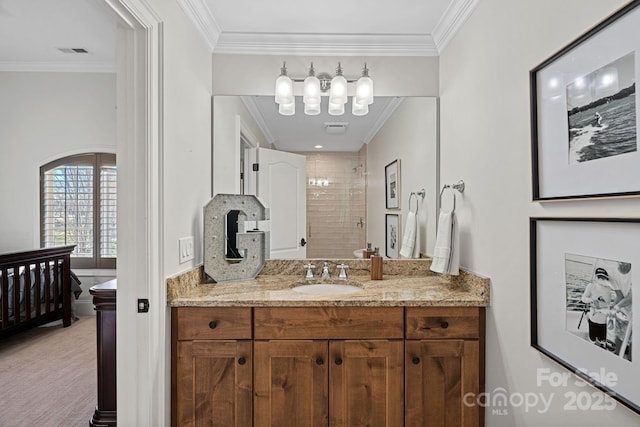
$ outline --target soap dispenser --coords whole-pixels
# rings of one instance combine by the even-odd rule
[[[371,243],[367,243],[367,247],[363,254],[363,258],[365,259],[369,259],[374,254],[374,250],[372,248]]]
[[[371,280],[383,280],[383,260],[379,253],[379,248],[376,247],[374,253],[371,257]]]

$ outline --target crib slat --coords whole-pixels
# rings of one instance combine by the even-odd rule
[[[31,320],[31,264],[28,264],[23,267],[25,268],[24,273],[24,295],[25,317],[25,321]]]
[[[50,263],[48,260],[45,265],[45,302],[44,300],[45,306],[45,312],[47,315],[50,311],[50,305],[51,297],[50,292],[51,284]]]
[[[53,297],[54,305],[54,311],[58,311],[60,304],[59,298],[60,294],[60,270],[59,259],[54,259],[54,267],[53,274],[54,278],[53,287],[54,293]]]
[[[41,303],[42,305],[41,296],[41,263],[39,262],[35,264],[35,296],[34,300],[35,306],[35,314],[36,318],[40,317],[41,313]]]
[[[13,301],[14,299],[13,308],[13,316],[14,324],[18,326],[21,322],[20,311],[20,272],[19,265],[17,264],[13,266],[14,279],[13,284]]]
[[[2,276],[2,297],[0,302],[2,310],[2,328],[5,329],[9,326],[9,322],[8,307],[9,303],[8,292],[8,268],[2,268],[1,270]]]

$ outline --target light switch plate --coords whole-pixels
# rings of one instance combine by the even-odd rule
[[[179,239],[179,263],[183,263],[194,259],[194,239],[192,235],[188,237],[182,238]]]

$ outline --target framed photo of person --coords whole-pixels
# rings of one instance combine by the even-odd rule
[[[579,198],[640,196],[640,154],[637,128],[640,117],[635,83],[640,78],[640,39],[637,34],[640,23],[640,0],[629,3],[530,71],[533,201],[541,201]]]
[[[394,259],[399,257],[400,234],[399,218],[399,214],[386,214],[385,218],[385,222],[386,234],[385,241],[386,245],[385,254],[387,258],[392,258]]]
[[[640,298],[633,299],[633,287],[638,285],[640,265],[640,253],[637,249],[640,238],[640,218],[530,218],[531,345],[536,349],[588,383],[600,389],[606,395],[594,394],[586,397],[599,396],[603,408],[620,403],[640,414],[640,390],[637,386],[637,380],[640,376],[640,346],[633,342],[633,332],[640,324]]]
[[[397,159],[385,166],[385,183],[386,205],[387,209],[400,209],[400,160]]]

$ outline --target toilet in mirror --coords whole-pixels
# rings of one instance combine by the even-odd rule
[[[217,96],[213,96],[213,193],[255,194],[270,210],[270,221],[244,222],[246,228],[270,232],[269,257],[274,258],[303,258],[342,259],[358,257],[367,243],[380,248],[381,256],[387,256],[386,225],[388,218],[397,215],[399,234],[396,242],[402,242],[402,230],[409,211],[417,212],[419,254],[430,256],[435,242],[439,182],[438,99],[433,97],[376,97],[367,114],[362,116],[351,115],[350,99],[343,114],[338,116],[328,114],[324,98],[320,115],[305,115],[301,97],[296,98],[295,115],[280,115],[273,96]],[[387,209],[385,166],[395,161],[398,165],[397,208]],[[423,189],[425,196],[410,199],[410,195]],[[233,256],[234,246],[229,244],[228,255]],[[226,229],[236,230],[232,219]]]

